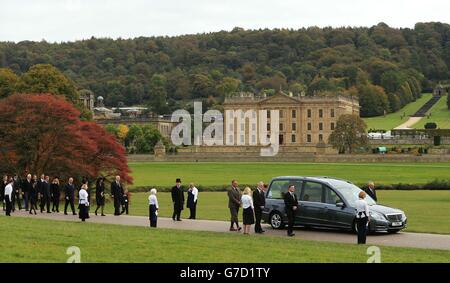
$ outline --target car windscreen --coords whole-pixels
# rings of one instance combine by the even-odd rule
[[[359,194],[362,190],[358,187],[353,184],[344,181],[332,180],[334,181],[330,181],[331,185],[345,198],[352,207],[354,207]],[[375,205],[376,203],[368,194],[365,199],[369,206],[370,205]]]

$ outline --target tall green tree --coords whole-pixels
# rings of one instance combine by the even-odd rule
[[[148,104],[152,110],[156,113],[161,114],[166,114],[168,110],[167,102],[166,79],[165,75],[158,74],[152,75],[149,88],[150,95],[150,99],[148,102]]]
[[[359,116],[350,114],[345,114],[340,116],[336,124],[335,129],[330,136],[329,141],[334,148],[338,149],[340,153],[352,153],[357,148],[362,147],[366,145],[368,140],[366,130],[367,127],[365,123]]]
[[[0,68],[0,99],[12,95],[16,90],[16,86],[19,80],[19,77],[13,72],[9,69],[5,68]]]
[[[79,105],[79,99],[80,97],[73,81],[64,76],[58,69],[51,65],[47,64],[39,64],[33,66],[24,74],[21,77],[17,87],[17,91],[23,93],[50,93],[56,95],[61,95],[66,97],[66,99],[76,105]]]
[[[389,105],[388,98],[382,87],[376,86],[369,83],[364,85],[360,85],[357,87],[359,99],[359,103],[361,107],[360,112],[361,117],[370,117],[383,115],[386,110],[387,114],[389,111]]]

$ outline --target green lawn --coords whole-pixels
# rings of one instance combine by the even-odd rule
[[[79,246],[81,262],[179,262],[184,263],[207,262],[326,262],[366,262],[368,258],[367,251],[367,246],[359,246],[355,244],[343,244],[323,242],[307,241],[282,237],[246,236],[238,234],[171,230],[75,222],[57,222],[49,220],[9,217],[0,216],[0,237],[9,241],[0,241],[0,249],[2,254],[0,262],[66,262],[69,257],[66,253],[68,246]],[[407,248],[387,247],[381,246],[381,262],[450,262],[450,251],[445,251]]]
[[[358,184],[364,184],[371,180],[377,183],[386,185],[402,183],[415,184],[425,184],[436,179],[450,178],[450,164],[440,163],[415,163],[411,164],[405,163],[390,164],[376,163],[271,163],[212,163],[156,163],[130,163],[135,187],[150,186],[173,186],[176,178],[180,177],[184,183],[193,182],[205,187],[210,186],[221,187],[225,185],[229,185],[232,179],[237,179],[240,184],[255,184],[259,181],[269,182],[275,176],[297,175],[308,176],[329,176],[346,179]]]
[[[415,232],[450,234],[450,191],[380,191],[378,192],[380,204],[391,206],[404,210],[408,217],[408,228],[404,231]],[[200,192],[198,204],[197,215],[197,219],[222,220],[229,221],[229,212],[227,206],[227,197],[225,192]],[[130,206],[130,214],[148,216],[148,211],[147,201],[148,197],[148,193],[133,193]],[[165,217],[171,217],[172,209],[170,193],[158,193],[158,199],[160,206],[160,216]],[[107,213],[113,214],[112,203],[108,203],[106,207]],[[182,213],[183,218],[189,217],[189,210],[185,209]],[[239,219],[242,220],[242,215],[239,215]]]
[[[362,119],[367,123],[367,129],[379,129],[390,130],[394,128],[407,121],[410,115],[414,114],[417,110],[431,98],[432,94],[427,92],[426,94],[422,94],[421,98],[418,99],[414,102],[410,103],[401,109],[396,112],[392,113],[386,115],[386,117],[381,116]],[[401,117],[404,113],[406,114],[402,120]]]
[[[450,129],[450,111],[447,106],[447,97],[443,97],[426,113],[431,113],[431,118],[423,117],[419,122],[414,125],[414,128],[419,129],[423,129],[425,124],[428,122],[433,122],[437,123],[439,129]]]

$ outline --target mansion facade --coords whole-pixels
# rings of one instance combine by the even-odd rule
[[[224,113],[228,110],[241,110],[244,112],[248,110],[279,110],[279,132],[278,141],[280,146],[315,146],[319,144],[327,144],[330,135],[336,126],[337,121],[340,116],[344,114],[354,114],[359,116],[360,107],[358,99],[341,95],[331,96],[295,96],[278,91],[275,95],[268,97],[258,97],[251,93],[242,93],[237,96],[230,98],[226,98],[224,104]],[[259,142],[259,128],[256,124],[250,125],[250,119],[239,119],[234,116],[234,127],[229,129],[225,128],[224,135],[224,144],[231,143],[246,145],[261,145]],[[267,111],[267,133],[270,133],[271,122],[270,111]],[[227,125],[227,114],[223,125]],[[259,124],[259,118],[256,114],[257,124]],[[230,136],[230,130],[235,131]],[[243,130],[245,135],[239,134]]]

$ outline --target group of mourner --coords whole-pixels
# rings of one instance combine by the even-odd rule
[[[66,216],[69,206],[73,215],[77,215],[75,211],[75,196],[76,188],[73,177],[69,178],[66,184],[62,188],[58,177],[54,177],[50,183],[50,176],[42,174],[40,178],[35,175],[28,174],[24,180],[20,180],[17,175],[12,177],[5,175],[0,185],[0,200],[3,204],[3,209],[8,217],[14,212],[17,204],[19,210],[23,208],[31,214],[35,214],[39,203],[40,213],[59,213],[59,206],[62,194],[64,192],[64,212]],[[227,189],[228,205],[231,217],[229,231],[239,231],[243,230],[239,223],[238,216],[240,208],[244,208],[242,214],[244,234],[249,235],[253,224],[255,233],[261,234],[265,232],[261,227],[262,214],[265,204],[265,197],[268,186],[261,181],[255,190],[247,187],[242,191],[238,188],[238,182],[233,180],[230,188]],[[114,205],[114,215],[128,214],[131,194],[123,185],[120,180],[120,176],[116,176],[110,187]],[[367,225],[370,220],[368,206],[365,200],[366,193],[362,191],[356,204],[356,216],[358,228],[358,243],[364,244],[366,240],[366,233]],[[287,236],[294,236],[293,229],[295,216],[298,209],[298,203],[294,185],[290,185],[284,196],[284,200],[288,222]],[[171,195],[173,206],[173,212],[172,217],[173,221],[181,221],[181,213],[184,207],[185,199],[185,190],[181,184],[181,178],[176,178],[176,185],[171,188]],[[87,180],[82,180],[78,195],[78,217],[84,222],[89,216],[91,193]],[[95,197],[96,203],[95,216],[100,211],[100,215],[104,217],[105,195],[105,178],[101,177],[97,179],[95,187]],[[148,198],[150,227],[157,227],[158,209],[157,190],[153,187]],[[187,207],[190,211],[189,219],[196,219],[196,211],[199,191],[191,182],[187,191]],[[372,182],[367,192],[372,198],[376,199],[376,193]]]
[[[3,176],[3,180],[0,185],[0,200],[3,204],[3,209],[7,217],[16,210],[16,204],[19,211],[23,208],[30,214],[37,214],[36,210],[40,210],[41,213],[59,213],[61,197],[64,196],[64,214],[67,215],[69,207],[72,214],[77,215],[75,211],[75,196],[77,188],[74,182],[74,178],[70,177],[64,186],[62,186],[58,177],[54,177],[51,181],[49,176],[42,174],[39,178],[35,175],[28,174],[25,179],[21,180],[17,175],[13,176]],[[111,195],[114,199],[115,215],[119,215],[124,213],[128,214],[129,210],[129,203],[131,195],[129,191],[123,187],[120,181],[120,176],[116,176],[115,181],[111,183]],[[79,218],[83,221],[89,218],[89,212],[91,197],[91,191],[87,180],[83,179],[78,191],[78,211]],[[101,216],[105,216],[104,212],[105,200],[105,178],[102,177],[97,179],[95,189],[95,195],[96,205],[95,216],[100,210]]]

